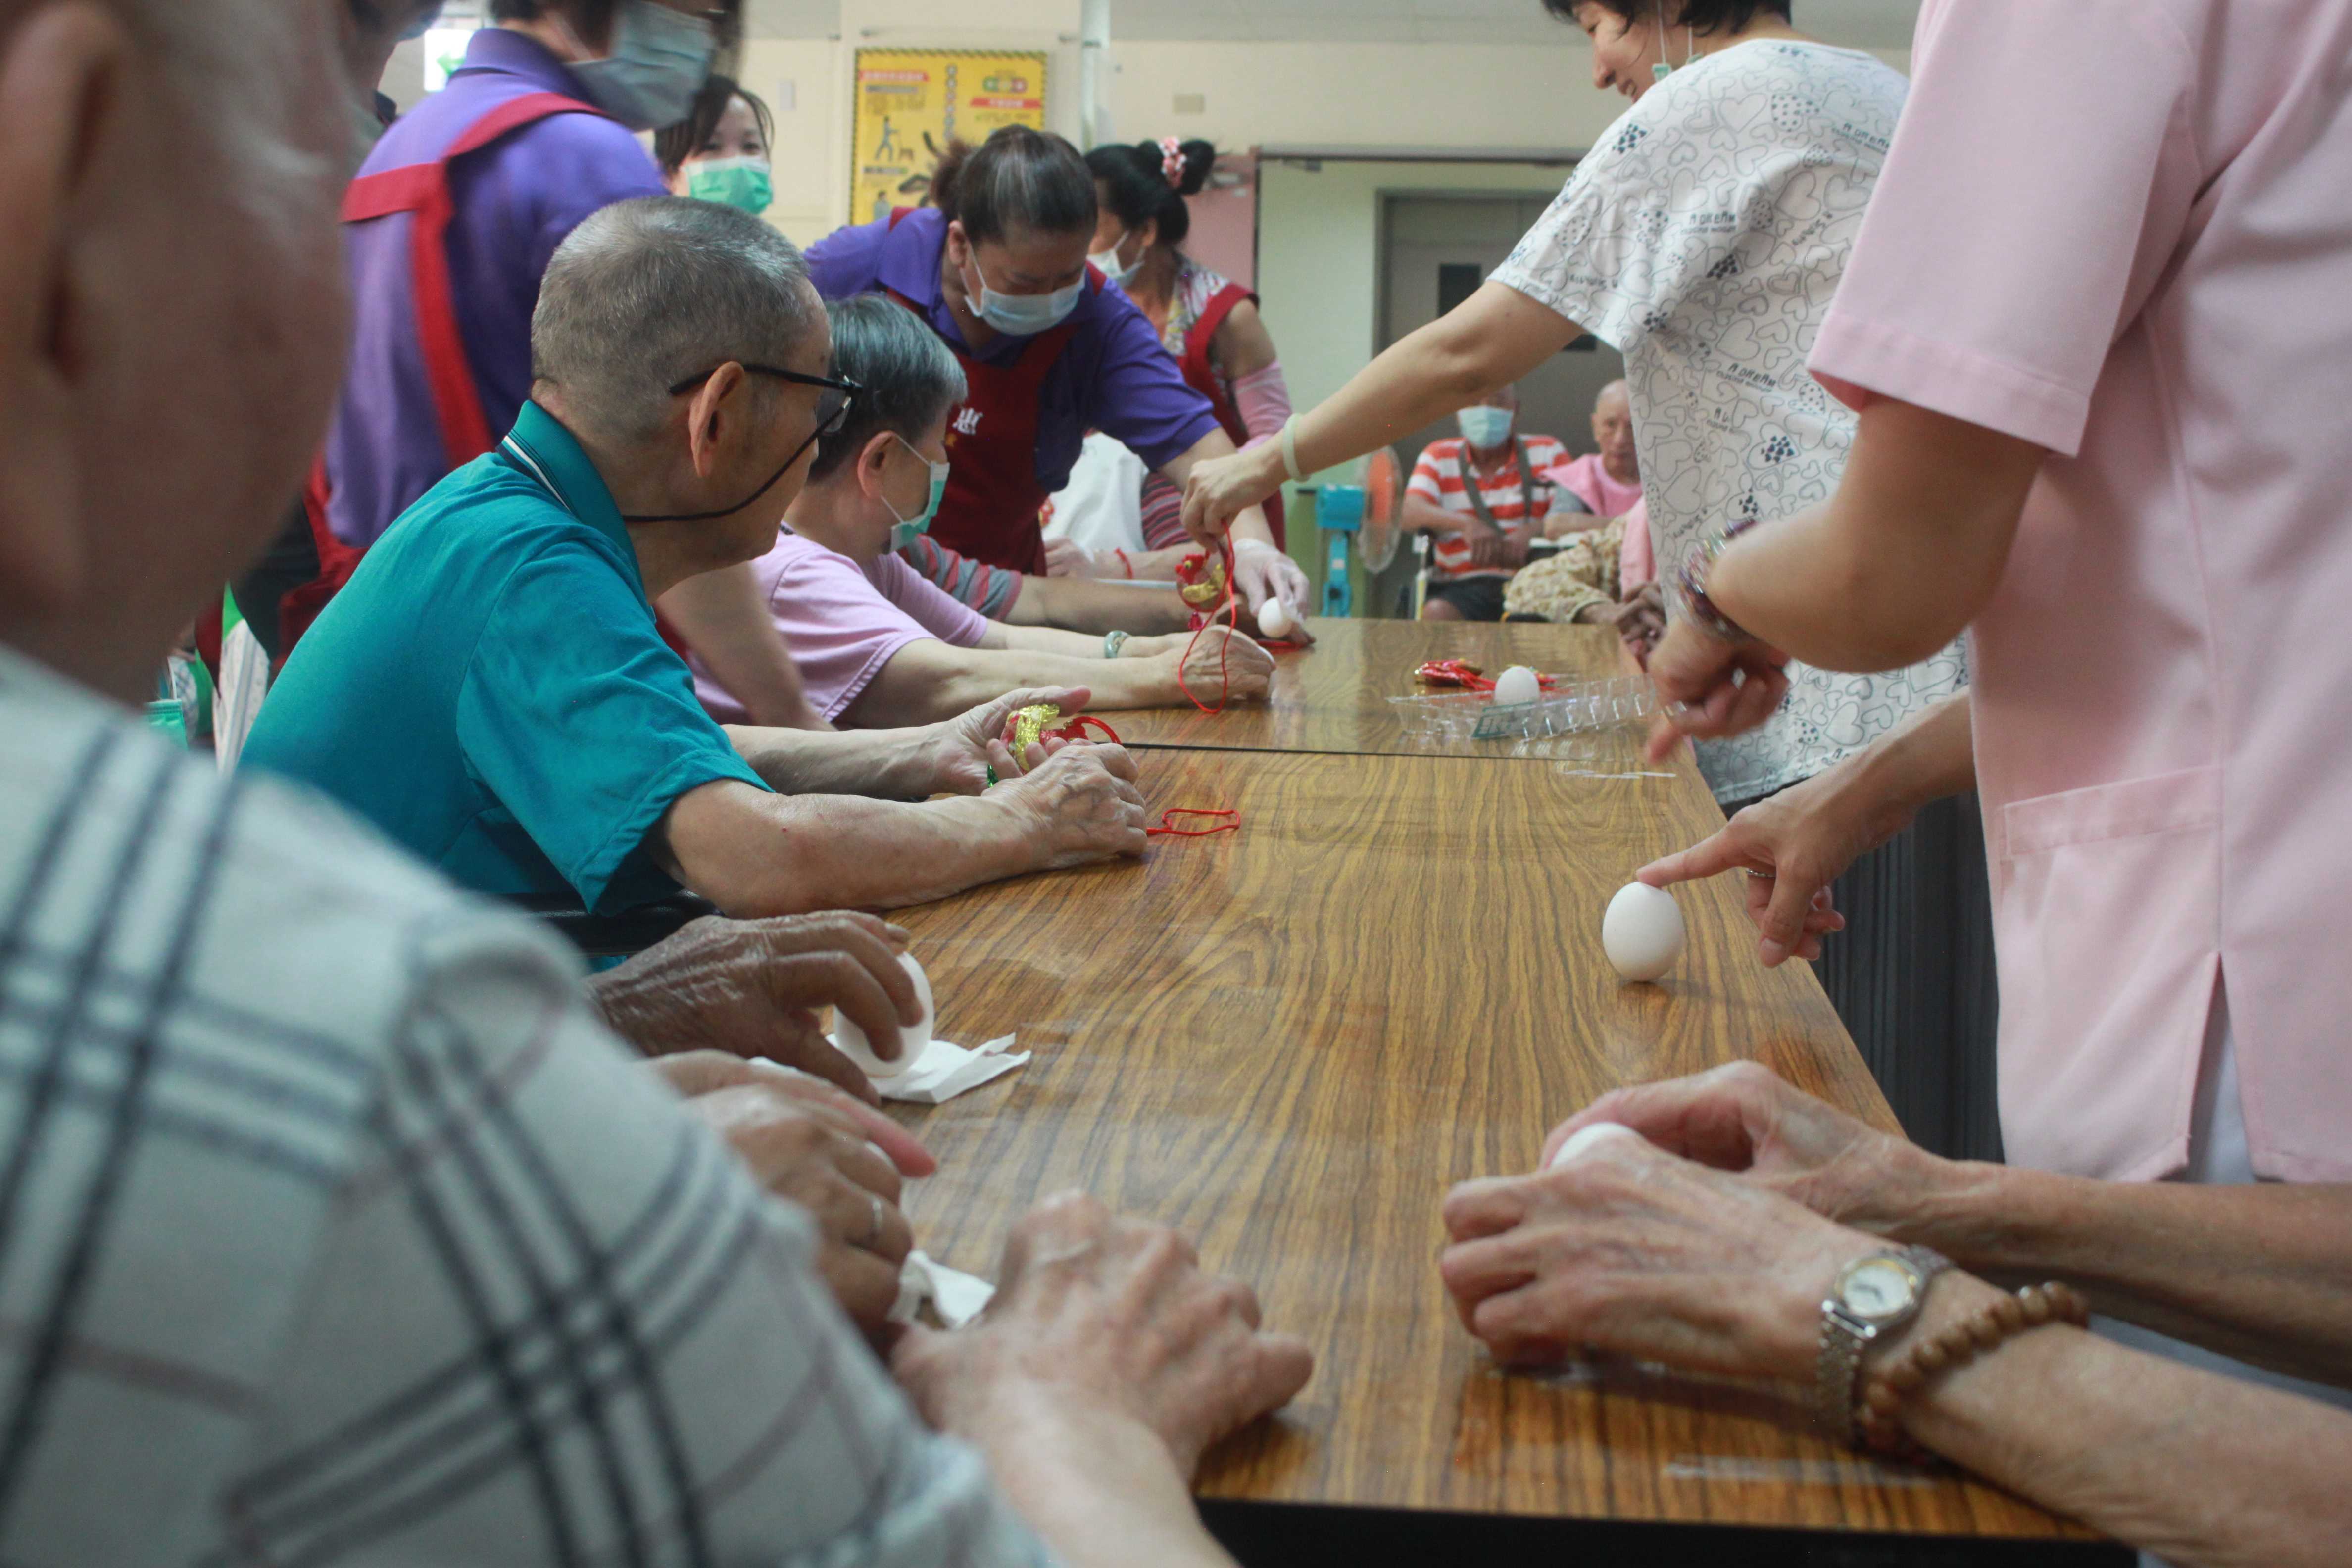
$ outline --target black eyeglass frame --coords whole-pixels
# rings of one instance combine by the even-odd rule
[[[685,522],[702,521],[733,515],[763,497],[819,441],[835,434],[845,426],[856,399],[867,389],[852,380],[813,375],[781,368],[742,362],[728,362],[740,364],[747,374],[766,375],[793,384],[816,386],[841,394],[841,402],[831,413],[821,417],[811,434],[771,479],[738,507],[699,513],[651,516],[623,515],[626,523]],[[687,379],[669,389],[670,397],[684,395],[703,384],[724,365]]]

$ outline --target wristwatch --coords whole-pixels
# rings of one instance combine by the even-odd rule
[[[1924,1246],[1875,1251],[1851,1261],[1841,1271],[1823,1302],[1818,1361],[1817,1413],[1824,1427],[1843,1445],[1855,1443],[1854,1406],[1862,1361],[1873,1341],[1906,1327],[1920,1311],[1929,1282],[1951,1266],[1949,1259]]]

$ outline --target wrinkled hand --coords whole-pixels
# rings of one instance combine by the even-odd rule
[[[1041,703],[1053,704],[1067,717],[1082,712],[1092,696],[1087,688],[1071,689],[1032,689],[1013,692],[935,727],[931,743],[934,794],[979,795],[988,788],[988,772],[992,767],[1000,780],[1012,778],[1023,772],[1023,762],[1014,760],[1003,737],[1008,722],[1018,710]],[[1066,744],[1056,739],[1031,751],[1040,761]]]
[[[1243,625],[1253,625],[1261,605],[1269,598],[1279,597],[1288,608],[1294,620],[1303,623],[1307,615],[1310,588],[1307,577],[1287,554],[1260,542],[1247,542],[1258,545],[1253,549],[1236,542],[1233,576],[1245,615],[1252,618]],[[1302,624],[1294,635],[1297,640],[1311,641]]]
[[[1647,666],[1662,711],[1654,724],[1646,752],[1652,762],[1663,761],[1684,738],[1719,738],[1747,732],[1769,720],[1786,694],[1788,656],[1759,643],[1730,644],[1702,630],[1687,616],[1673,623],[1652,653]]]
[[[665,1058],[655,1067],[686,1100],[687,1110],[725,1138],[762,1188],[802,1207],[819,1231],[818,1267],[846,1313],[878,1344],[889,1336],[887,1315],[897,1298],[901,1267],[911,1246],[910,1228],[898,1205],[902,1176],[931,1174],[937,1164],[920,1144],[889,1119],[807,1076],[708,1051]]]
[[[1876,1244],[1779,1194],[1670,1153],[1638,1137],[1599,1142],[1564,1167],[1526,1176],[1465,1183],[1449,1194],[1443,1215],[1452,1242],[1442,1257],[1441,1272],[1465,1325],[1505,1364],[1540,1365],[1565,1360],[1580,1346],[1700,1372],[1811,1382],[1818,1347],[1820,1304],[1842,1267]]]
[[[1647,669],[1652,652],[1666,628],[1662,591],[1655,579],[1639,587],[1631,597],[1612,606],[1605,607],[1595,619],[1615,629],[1622,642],[1643,668]]]
[[[811,1073],[866,1100],[879,1102],[865,1074],[829,1043],[819,1027],[815,1009],[835,1006],[876,1040],[896,1040],[899,1025],[919,1022],[921,1012],[911,983],[896,957],[906,946],[906,931],[866,914],[835,912],[751,921],[708,917],[692,921],[663,942],[591,979],[591,995],[611,1029],[651,1058],[711,1047],[740,1058],[763,1058]]]
[[[1181,649],[1167,657],[1171,673],[1181,673],[1184,688],[1203,703],[1218,705],[1221,692],[1226,701],[1259,700],[1266,695],[1276,665],[1273,655],[1254,639],[1221,625],[1206,626],[1196,637],[1182,639],[1191,645],[1189,656]]]
[[[1114,574],[1101,555],[1088,551],[1067,538],[1048,540],[1045,546],[1047,564],[1046,575],[1050,577],[1097,578]]]
[[[1790,1086],[1760,1064],[1740,1060],[1697,1075],[1629,1088],[1604,1096],[1553,1131],[1545,1147],[1544,1160],[1583,1127],[1602,1121],[1625,1125],[1668,1152],[1794,1200],[1826,1218],[1877,1236],[1904,1238],[1920,1223],[1927,1195],[1957,1169],[1902,1138],[1883,1132]]]
[[[1139,771],[1131,755],[1121,746],[1075,743],[1036,760],[1026,773],[1001,787],[997,794],[1031,815],[1032,824],[1024,837],[1034,847],[1039,869],[1065,868],[1121,856],[1141,856],[1147,847],[1145,805],[1136,784]]]
[[[1822,937],[1844,929],[1845,920],[1834,908],[1832,885],[1858,858],[1891,839],[1911,819],[1911,812],[1857,801],[1850,785],[1853,771],[1839,766],[1741,810],[1714,837],[1642,868],[1637,879],[1655,888],[1742,868],[1748,916],[1759,930],[1759,960],[1772,968],[1792,956],[1809,961],[1820,958]]]
[[[1068,1194],[1047,1201],[1018,1223],[1006,1247],[997,1296],[982,1321],[955,1334],[911,1331],[893,1355],[893,1369],[932,1426],[969,1437],[986,1432],[1000,1412],[1040,1400],[1061,1408],[1117,1413],[1159,1434],[1181,1474],[1189,1479],[1209,1445],[1288,1402],[1312,1375],[1312,1355],[1303,1342],[1261,1330],[1258,1302],[1247,1286],[1204,1275],[1190,1245],[1170,1229],[1117,1216],[1092,1197]]]
[[[1283,476],[1280,456],[1273,444],[1193,464],[1186,483],[1182,514],[1184,529],[1197,543],[1211,549],[1227,533],[1234,520],[1248,508],[1258,505],[1280,490]]]

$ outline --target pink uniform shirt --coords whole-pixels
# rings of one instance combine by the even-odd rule
[[[1910,100],[1811,366],[1849,404],[1895,396],[2051,448],[1993,602],[1975,624],[1975,738],[1994,888],[2001,1001],[2000,1089],[2007,1152],[2016,1163],[2117,1179],[2158,1177],[2183,1166],[2203,1033],[2219,978],[2226,981],[2252,1168],[2269,1178],[2352,1179],[2352,972],[2344,934],[2352,924],[2352,109],[2343,94],[2352,0],[1929,0],[1919,24]]]
[[[1599,519],[1607,520],[1628,516],[1643,498],[1640,483],[1623,484],[1610,477],[1599,454],[1587,454],[1549,468],[1543,477],[1575,494]]]
[[[776,545],[752,566],[757,583],[803,679],[806,700],[828,721],[837,720],[896,654],[913,642],[935,638],[961,647],[978,647],[989,626],[986,619],[945,593],[896,555],[887,554],[866,566],[790,531],[780,530]],[[698,696],[706,709],[722,723],[744,723],[746,710],[698,658],[691,660]]]

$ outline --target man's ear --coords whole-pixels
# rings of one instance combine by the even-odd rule
[[[93,331],[80,318],[91,292],[77,286],[77,253],[89,154],[124,100],[131,61],[131,39],[110,14],[87,0],[70,0],[36,13],[0,45],[0,606],[17,613],[52,613],[70,607],[86,586],[90,542],[84,538],[75,399]]]
[[[748,415],[748,404],[752,395],[749,376],[740,364],[730,361],[705,380],[689,405],[688,430],[692,464],[698,479],[709,479],[717,464],[719,448],[722,439],[731,439],[738,429],[749,430],[752,423]]]

